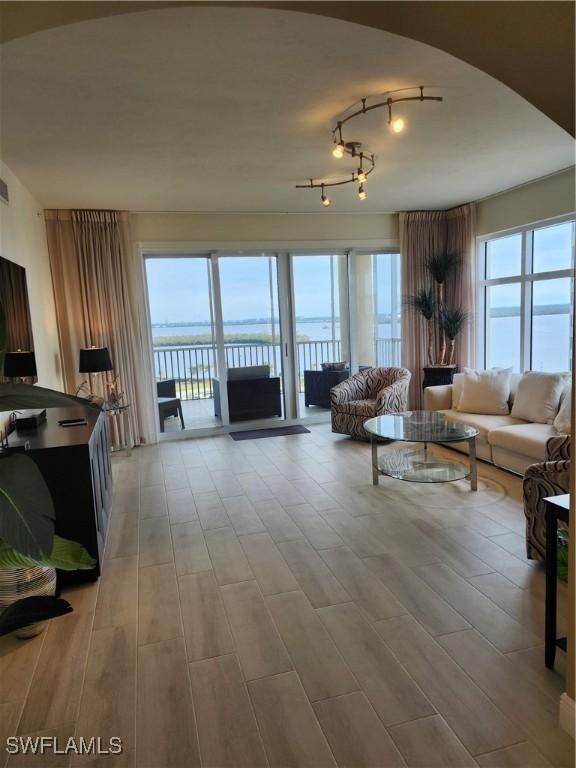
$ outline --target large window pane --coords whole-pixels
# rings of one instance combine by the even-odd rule
[[[395,366],[400,365],[400,322],[401,300],[400,267],[400,253],[381,253],[373,255],[374,263],[374,305],[376,316],[376,366]]]
[[[176,397],[180,399],[186,428],[213,426],[220,421],[214,417],[213,396],[213,377],[217,375],[217,359],[215,343],[209,259],[204,257],[185,257],[175,258],[159,257],[146,259],[146,273],[152,333],[154,370],[158,397],[171,398]],[[161,431],[180,431],[181,425],[176,409],[162,410]]]
[[[568,222],[554,226],[534,230],[534,247],[533,272],[544,272],[571,268],[573,266],[574,222]]]
[[[336,362],[350,362],[346,336],[348,332],[346,322],[341,324],[341,318],[345,318],[347,305],[345,290],[345,274],[347,261],[345,255],[294,255],[292,261],[294,292],[294,303],[296,334],[298,391],[299,397],[299,416],[305,416],[314,411],[322,397],[311,397],[312,382],[318,381],[308,371],[320,371],[323,363]]]
[[[276,257],[270,256],[226,256],[219,259],[219,269],[225,350],[227,367],[232,368],[266,364],[270,365],[272,375],[281,375],[281,341],[278,309]]]
[[[355,253],[351,262],[354,290],[351,305],[355,334],[356,357],[359,366],[395,366],[400,364],[400,312],[401,308],[400,257],[399,253]]]
[[[509,236],[487,241],[486,246],[486,279],[493,279],[516,276],[521,274],[522,258],[522,235],[519,233]]]
[[[486,368],[501,367],[506,368],[510,367],[516,372],[521,371],[520,350],[521,327],[520,322],[521,294],[520,283],[493,286],[486,288]]]
[[[570,371],[571,329],[571,307],[572,291],[570,278],[535,281],[533,285],[532,320],[532,369],[546,371]]]

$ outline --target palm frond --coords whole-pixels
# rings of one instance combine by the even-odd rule
[[[436,300],[433,291],[430,289],[422,289],[412,294],[409,294],[405,299],[405,305],[410,307],[421,313],[424,318],[428,321],[432,320],[436,313]]]
[[[469,313],[458,307],[450,307],[444,305],[439,308],[438,314],[439,324],[446,336],[450,340],[454,340],[458,335],[468,320]]]
[[[429,256],[426,260],[426,267],[436,283],[440,285],[444,284],[451,275],[458,271],[462,261],[461,253],[442,252]]]

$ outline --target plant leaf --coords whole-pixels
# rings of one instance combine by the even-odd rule
[[[0,636],[4,635],[34,623],[46,620],[72,612],[72,607],[65,599],[48,596],[33,596],[18,600],[11,604],[0,613]]]
[[[55,513],[51,495],[40,471],[32,459],[20,453],[16,453],[0,459],[0,538],[20,552],[35,558],[41,557],[52,551]]]
[[[94,568],[97,562],[81,544],[54,535],[52,553],[47,557],[33,558],[21,553],[5,542],[0,541],[0,568],[14,569],[35,567],[39,565],[57,568],[61,570],[86,570]]]

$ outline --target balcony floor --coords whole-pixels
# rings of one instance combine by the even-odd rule
[[[221,421],[214,416],[214,402],[213,397],[201,400],[185,400],[181,401],[186,430],[216,427],[221,425]],[[299,412],[303,420],[313,417],[315,421],[323,420],[328,421],[330,417],[330,410],[313,406],[306,408],[304,404],[304,394],[299,392]],[[164,421],[165,433],[181,432],[180,420],[176,418],[169,418]],[[278,418],[272,418],[271,424],[282,420]]]

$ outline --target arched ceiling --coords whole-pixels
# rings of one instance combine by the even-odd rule
[[[446,2],[430,1],[416,2],[381,0],[370,2],[355,0],[344,2],[231,2],[103,2],[99,1],[53,2],[16,2],[0,2],[0,41],[6,41],[41,30],[91,18],[149,10],[170,5],[202,6],[207,5],[265,6],[334,17],[400,34],[439,48],[488,73],[520,94],[567,131],[574,135],[575,113],[575,43],[574,38],[575,4],[567,0],[463,0]]]
[[[48,29],[4,43],[2,50],[2,157],[45,206],[145,210],[301,212],[318,211],[319,193],[293,187],[308,178],[352,172],[354,164],[348,159],[338,162],[331,157],[331,126],[339,113],[362,96],[424,83],[445,99],[444,103],[416,103],[402,109],[409,125],[404,135],[392,136],[386,128],[384,111],[371,113],[352,124],[347,137],[361,140],[378,156],[377,168],[370,180],[368,201],[359,202],[351,185],[333,192],[334,211],[379,211],[451,207],[565,168],[573,162],[573,145],[570,136],[508,87],[451,55],[405,37],[332,18],[261,7],[164,7],[154,11],[100,18]]]

